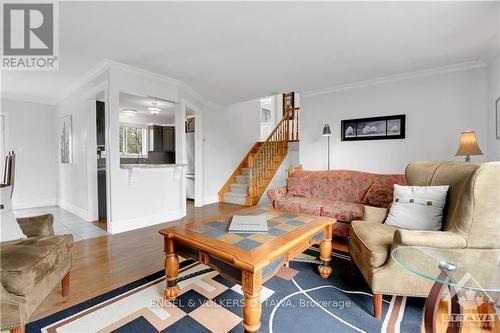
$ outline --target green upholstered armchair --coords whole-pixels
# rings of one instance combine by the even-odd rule
[[[72,256],[73,239],[72,235],[54,235],[53,225],[53,216],[49,214],[41,216],[17,219],[22,231],[29,238],[0,243],[1,270],[0,309],[0,331],[9,330],[16,333],[24,332],[24,327],[30,316],[57,284],[61,282],[63,296],[67,296],[69,291],[69,281]]]
[[[427,297],[432,286],[432,282],[407,272],[394,262],[390,255],[391,250],[399,246],[420,246],[455,249],[460,249],[465,253],[481,253],[487,255],[500,255],[500,162],[479,164],[460,162],[429,162],[424,161],[410,163],[406,169],[406,178],[408,185],[422,186],[437,185],[450,185],[445,209],[443,227],[441,231],[427,231],[405,230],[384,224],[387,211],[382,209],[369,207],[365,210],[364,221],[352,221],[349,242],[349,249],[352,259],[371,288],[374,295],[374,314],[379,320],[381,316],[382,294],[422,297]]]

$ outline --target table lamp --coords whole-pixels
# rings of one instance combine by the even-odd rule
[[[327,156],[328,160],[328,170],[330,170],[330,137],[332,134],[330,128],[328,124],[325,124],[323,130],[322,135],[328,137],[328,152]]]
[[[474,131],[466,131],[461,133],[460,141],[458,149],[455,156],[466,156],[465,159],[466,162],[470,162],[470,156],[473,155],[483,155],[483,154],[477,143],[476,132]]]

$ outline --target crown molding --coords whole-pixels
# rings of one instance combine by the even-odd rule
[[[55,104],[65,99],[79,90],[86,84],[94,79],[103,73],[112,69],[118,70],[141,76],[155,80],[175,86],[181,90],[185,90],[187,93],[200,100],[205,105],[212,107],[219,108],[223,106],[206,99],[194,89],[182,81],[154,72],[146,70],[130,65],[107,59],[106,58],[75,82],[58,100],[52,103]]]
[[[108,60],[105,59],[92,68],[82,76],[75,81],[66,91],[64,91],[58,99],[56,104],[61,102],[79,90],[89,82],[108,70],[109,68]]]
[[[182,90],[183,90],[189,94],[197,99],[204,105],[211,108],[224,108],[225,106],[221,104],[217,103],[216,103],[205,98],[190,86],[183,82],[182,82],[180,86],[178,87]]]
[[[179,87],[183,82],[179,80],[154,72],[146,70],[130,65],[122,63],[107,59],[105,59],[108,69],[116,69],[120,70],[134,74],[143,76],[160,81],[166,83]]]
[[[332,93],[348,90],[371,86],[388,83],[400,81],[435,75],[453,72],[487,67],[486,63],[480,60],[476,61],[467,62],[444,66],[423,70],[398,74],[387,76],[385,76],[373,79],[361,81],[315,90],[313,90],[301,93],[301,97],[307,97]]]
[[[55,106],[58,102],[58,100],[45,98],[41,97],[36,97],[28,95],[14,94],[13,94],[2,92],[1,95],[0,99],[5,100],[10,100],[14,101],[31,103],[42,104],[53,106]]]

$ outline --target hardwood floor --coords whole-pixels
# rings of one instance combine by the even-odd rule
[[[94,221],[93,224],[101,229],[105,231],[107,231],[107,219],[105,218],[101,219],[97,220],[99,221]]]
[[[183,223],[196,219],[203,219],[208,217],[230,212],[245,208],[244,206],[229,204],[213,204],[198,208],[194,207],[192,202],[188,201],[187,216],[179,221],[156,225],[128,232],[79,241],[74,243],[73,258],[73,263],[68,297],[62,298],[60,286],[58,285],[30,318],[31,321],[38,319],[79,303],[163,269],[164,265],[163,238],[157,231],[173,223]]]
[[[73,256],[73,265],[68,297],[62,298],[60,285],[58,284],[51,293],[30,318],[33,321],[74,305],[156,272],[164,268],[163,238],[157,231],[173,223],[184,223],[197,219],[202,219],[221,214],[233,212],[246,207],[225,203],[209,205],[195,209],[192,202],[188,201],[187,216],[179,221],[161,224],[115,235],[109,235],[75,242]],[[482,332],[495,332],[495,330],[482,330],[478,328],[467,328],[461,331],[465,333]],[[346,244],[334,240],[333,248],[343,251],[347,251]],[[440,312],[444,315],[446,307],[441,307]],[[444,326],[440,324],[440,332],[445,332]],[[500,326],[497,319],[495,327]]]

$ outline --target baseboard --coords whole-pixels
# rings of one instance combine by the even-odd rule
[[[151,215],[132,219],[122,220],[115,221],[113,218],[110,225],[108,224],[108,230],[111,234],[115,234],[133,230],[172,221],[180,219],[184,216],[180,209],[164,213]]]
[[[13,200],[12,205],[13,209],[24,209],[41,207],[48,206],[53,206],[57,205],[57,199],[55,198],[50,198],[48,199],[29,200],[25,201]]]
[[[219,202],[219,198],[218,195],[214,195],[216,196],[205,196],[204,200],[203,205],[214,204],[212,203],[217,203]]]
[[[74,205],[65,201],[59,200],[58,202],[58,206],[70,212],[86,221],[90,221],[88,219],[88,211],[80,207]]]

